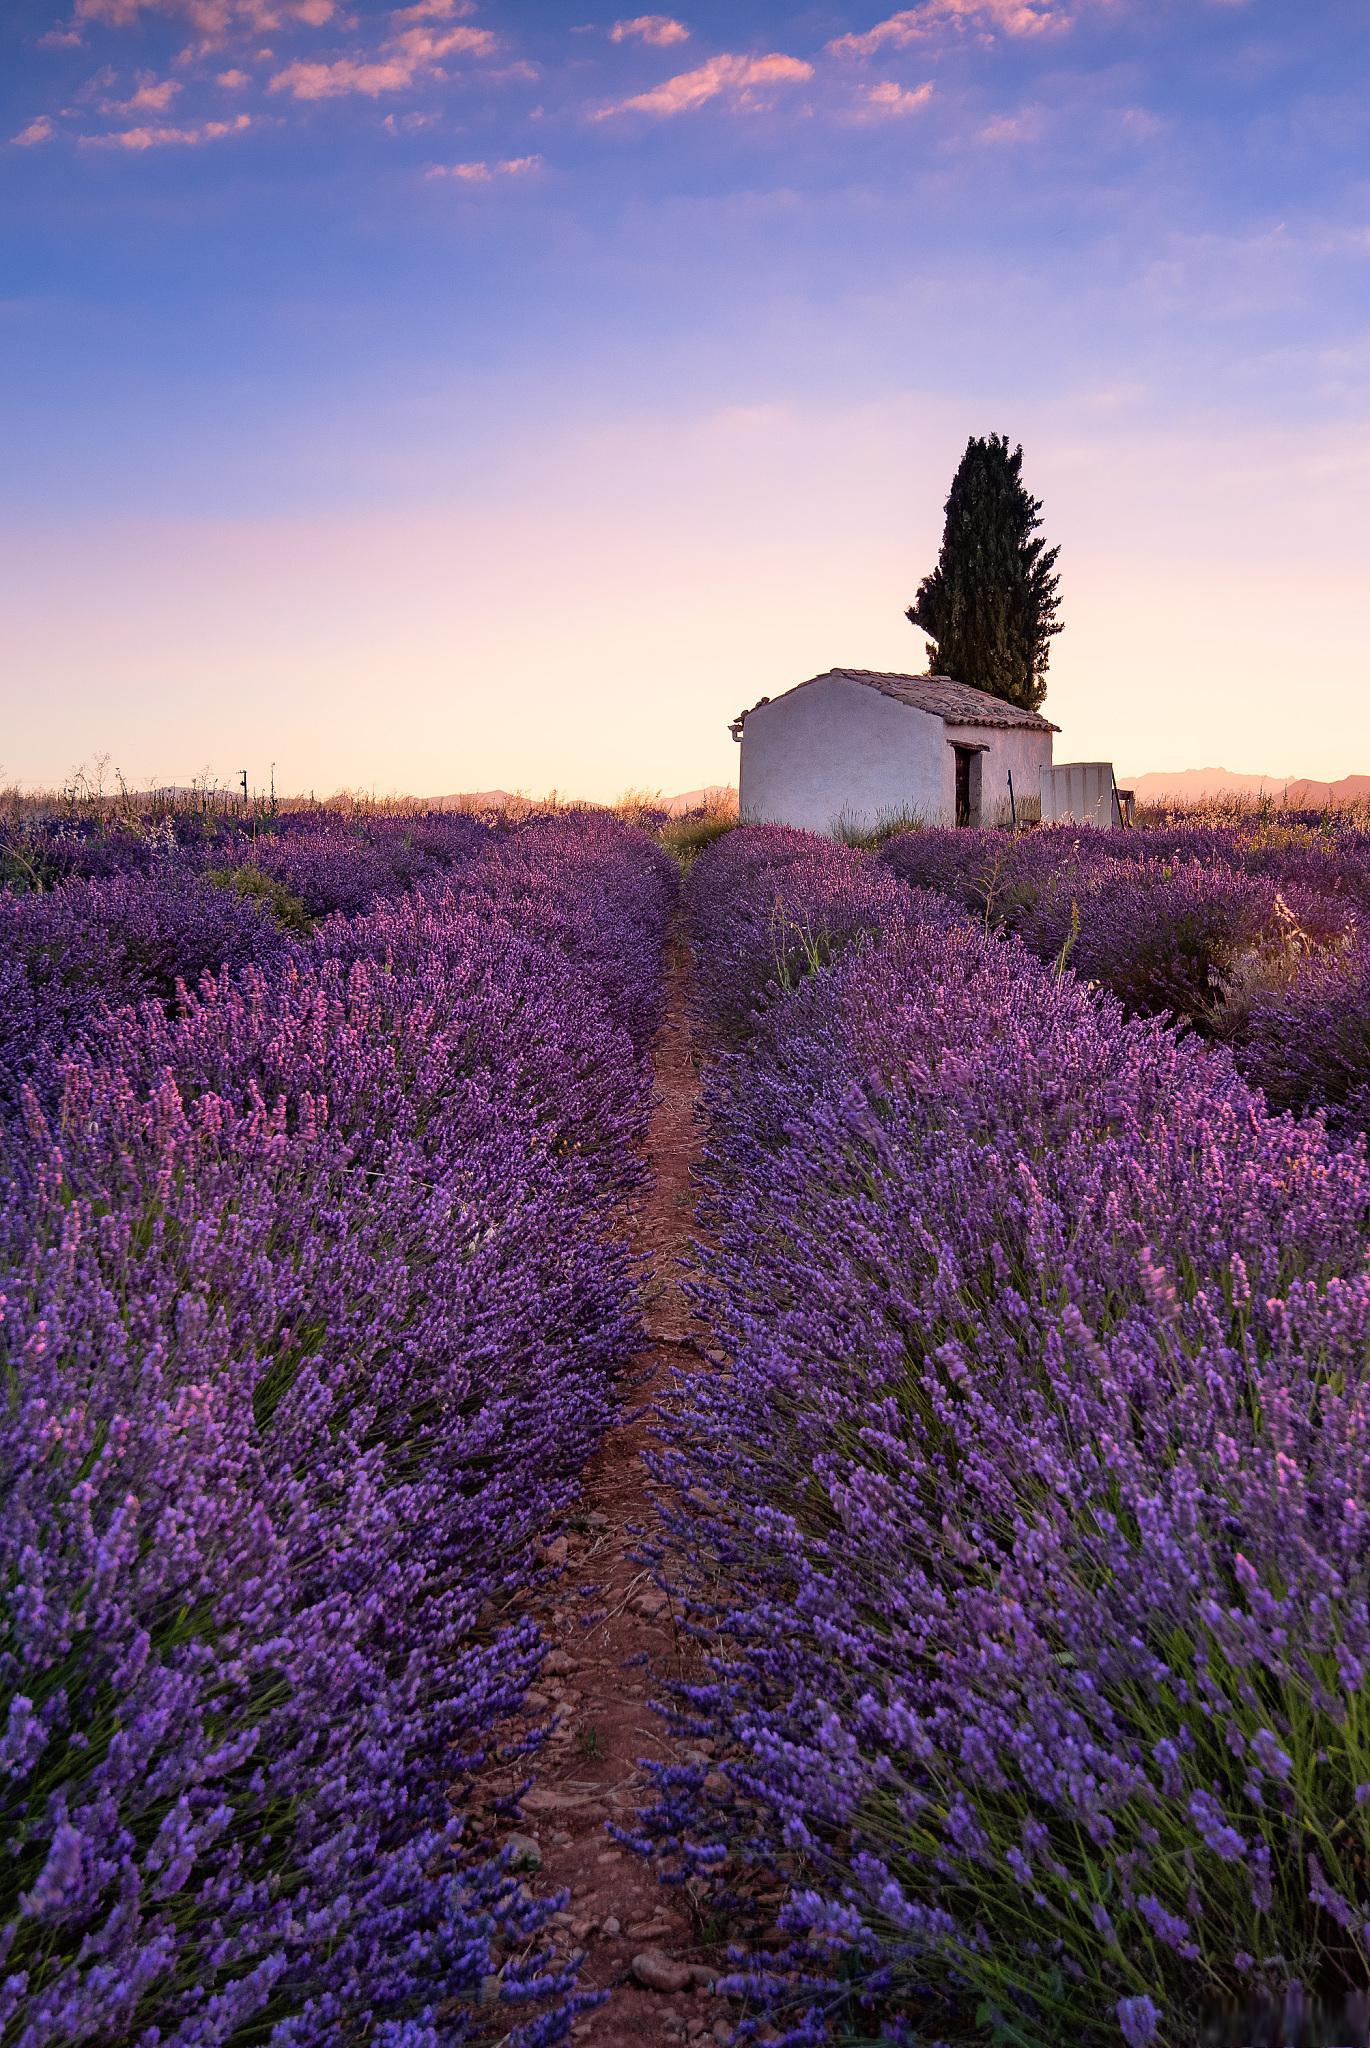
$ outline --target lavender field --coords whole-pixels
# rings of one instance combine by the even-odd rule
[[[546,1949],[548,1912],[464,1826],[461,1790],[541,1660],[532,1629],[490,1620],[534,1569],[534,1542],[566,1506],[639,1334],[635,1280],[612,1226],[639,1166],[671,864],[645,837],[607,820],[568,817],[509,836],[461,819],[309,825],[244,846],[47,835],[18,849],[30,874],[42,856],[54,886],[6,896],[3,1342],[9,1395],[0,1430],[6,1634],[0,1665],[5,1873],[0,2031],[6,2043],[424,2042],[488,2036],[481,2000],[500,2002],[519,2042],[560,2038],[574,2004],[572,1975]]]
[[[1370,1962],[1370,1275],[1369,834],[1310,818],[1175,823],[1126,833],[916,831],[863,851],[778,827],[671,824],[639,807],[632,824],[606,811],[14,820],[0,849],[0,1344],[8,1391],[0,1428],[1,2042],[18,2044],[540,2044],[705,2039],[1035,2048],[1364,2041]],[[631,1223],[663,1167],[652,1123],[670,960],[701,1083],[689,1297],[695,1335],[656,1394],[651,1526],[624,1516],[624,1540],[659,1590],[618,1616],[614,1656],[650,1665],[661,1741],[591,1833],[550,1827],[585,1777],[548,1778],[549,1672],[575,1670],[595,1545],[583,1487],[616,1456],[668,1256],[640,1257]],[[618,1850],[661,1899],[663,1955],[610,1912]]]

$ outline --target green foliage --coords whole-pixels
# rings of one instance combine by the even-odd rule
[[[1054,572],[1058,552],[1038,536],[1041,505],[1021,484],[1022,447],[1011,450],[1006,436],[970,437],[946,502],[946,522],[938,565],[922,582],[906,617],[930,635],[929,662],[940,673],[1035,712],[1045,696],[1051,639],[1063,629],[1057,619],[1059,578]]]
[[[17,844],[0,846],[0,888],[18,894],[41,891],[49,885],[49,878],[38,860],[27,853]]]
[[[1072,900],[1069,929],[1054,963],[1054,974],[1058,980],[1066,971],[1070,957],[1078,941],[1080,933],[1080,920],[1078,903]]]
[[[285,929],[303,934],[312,929],[313,921],[300,898],[292,893],[282,882],[250,864],[244,864],[232,869],[206,869],[205,878],[210,883],[261,903]]]
[[[792,993],[808,976],[818,973],[865,936],[860,927],[834,926],[820,918],[811,920],[795,918],[778,895],[771,909],[769,924],[772,953],[772,979],[785,994]]]

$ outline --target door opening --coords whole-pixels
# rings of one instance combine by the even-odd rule
[[[955,822],[958,827],[978,826],[980,820],[981,748],[970,746],[954,745],[955,769]]]

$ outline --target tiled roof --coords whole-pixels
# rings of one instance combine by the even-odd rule
[[[953,725],[1028,729],[1053,732],[1060,729],[1038,713],[1032,712],[947,677],[878,672],[839,667],[807,681],[845,680],[863,684],[918,710],[940,716]],[[739,735],[745,712],[735,724],[734,731]],[[761,699],[762,704],[779,700]],[[807,688],[807,682],[793,687]]]

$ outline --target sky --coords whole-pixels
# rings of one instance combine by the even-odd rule
[[[1324,778],[1370,769],[1370,16],[1365,0],[826,0],[700,0],[676,13],[618,14],[572,0],[2,0],[0,38],[0,780],[51,786],[104,756],[134,784],[275,777],[281,790],[671,792],[735,779],[734,713],[832,665],[923,670],[926,642],[902,614],[936,555],[948,483],[969,434],[1009,433],[1060,554],[1064,621],[1047,696],[1060,759],[1113,759],[1122,775],[1198,766]]]

